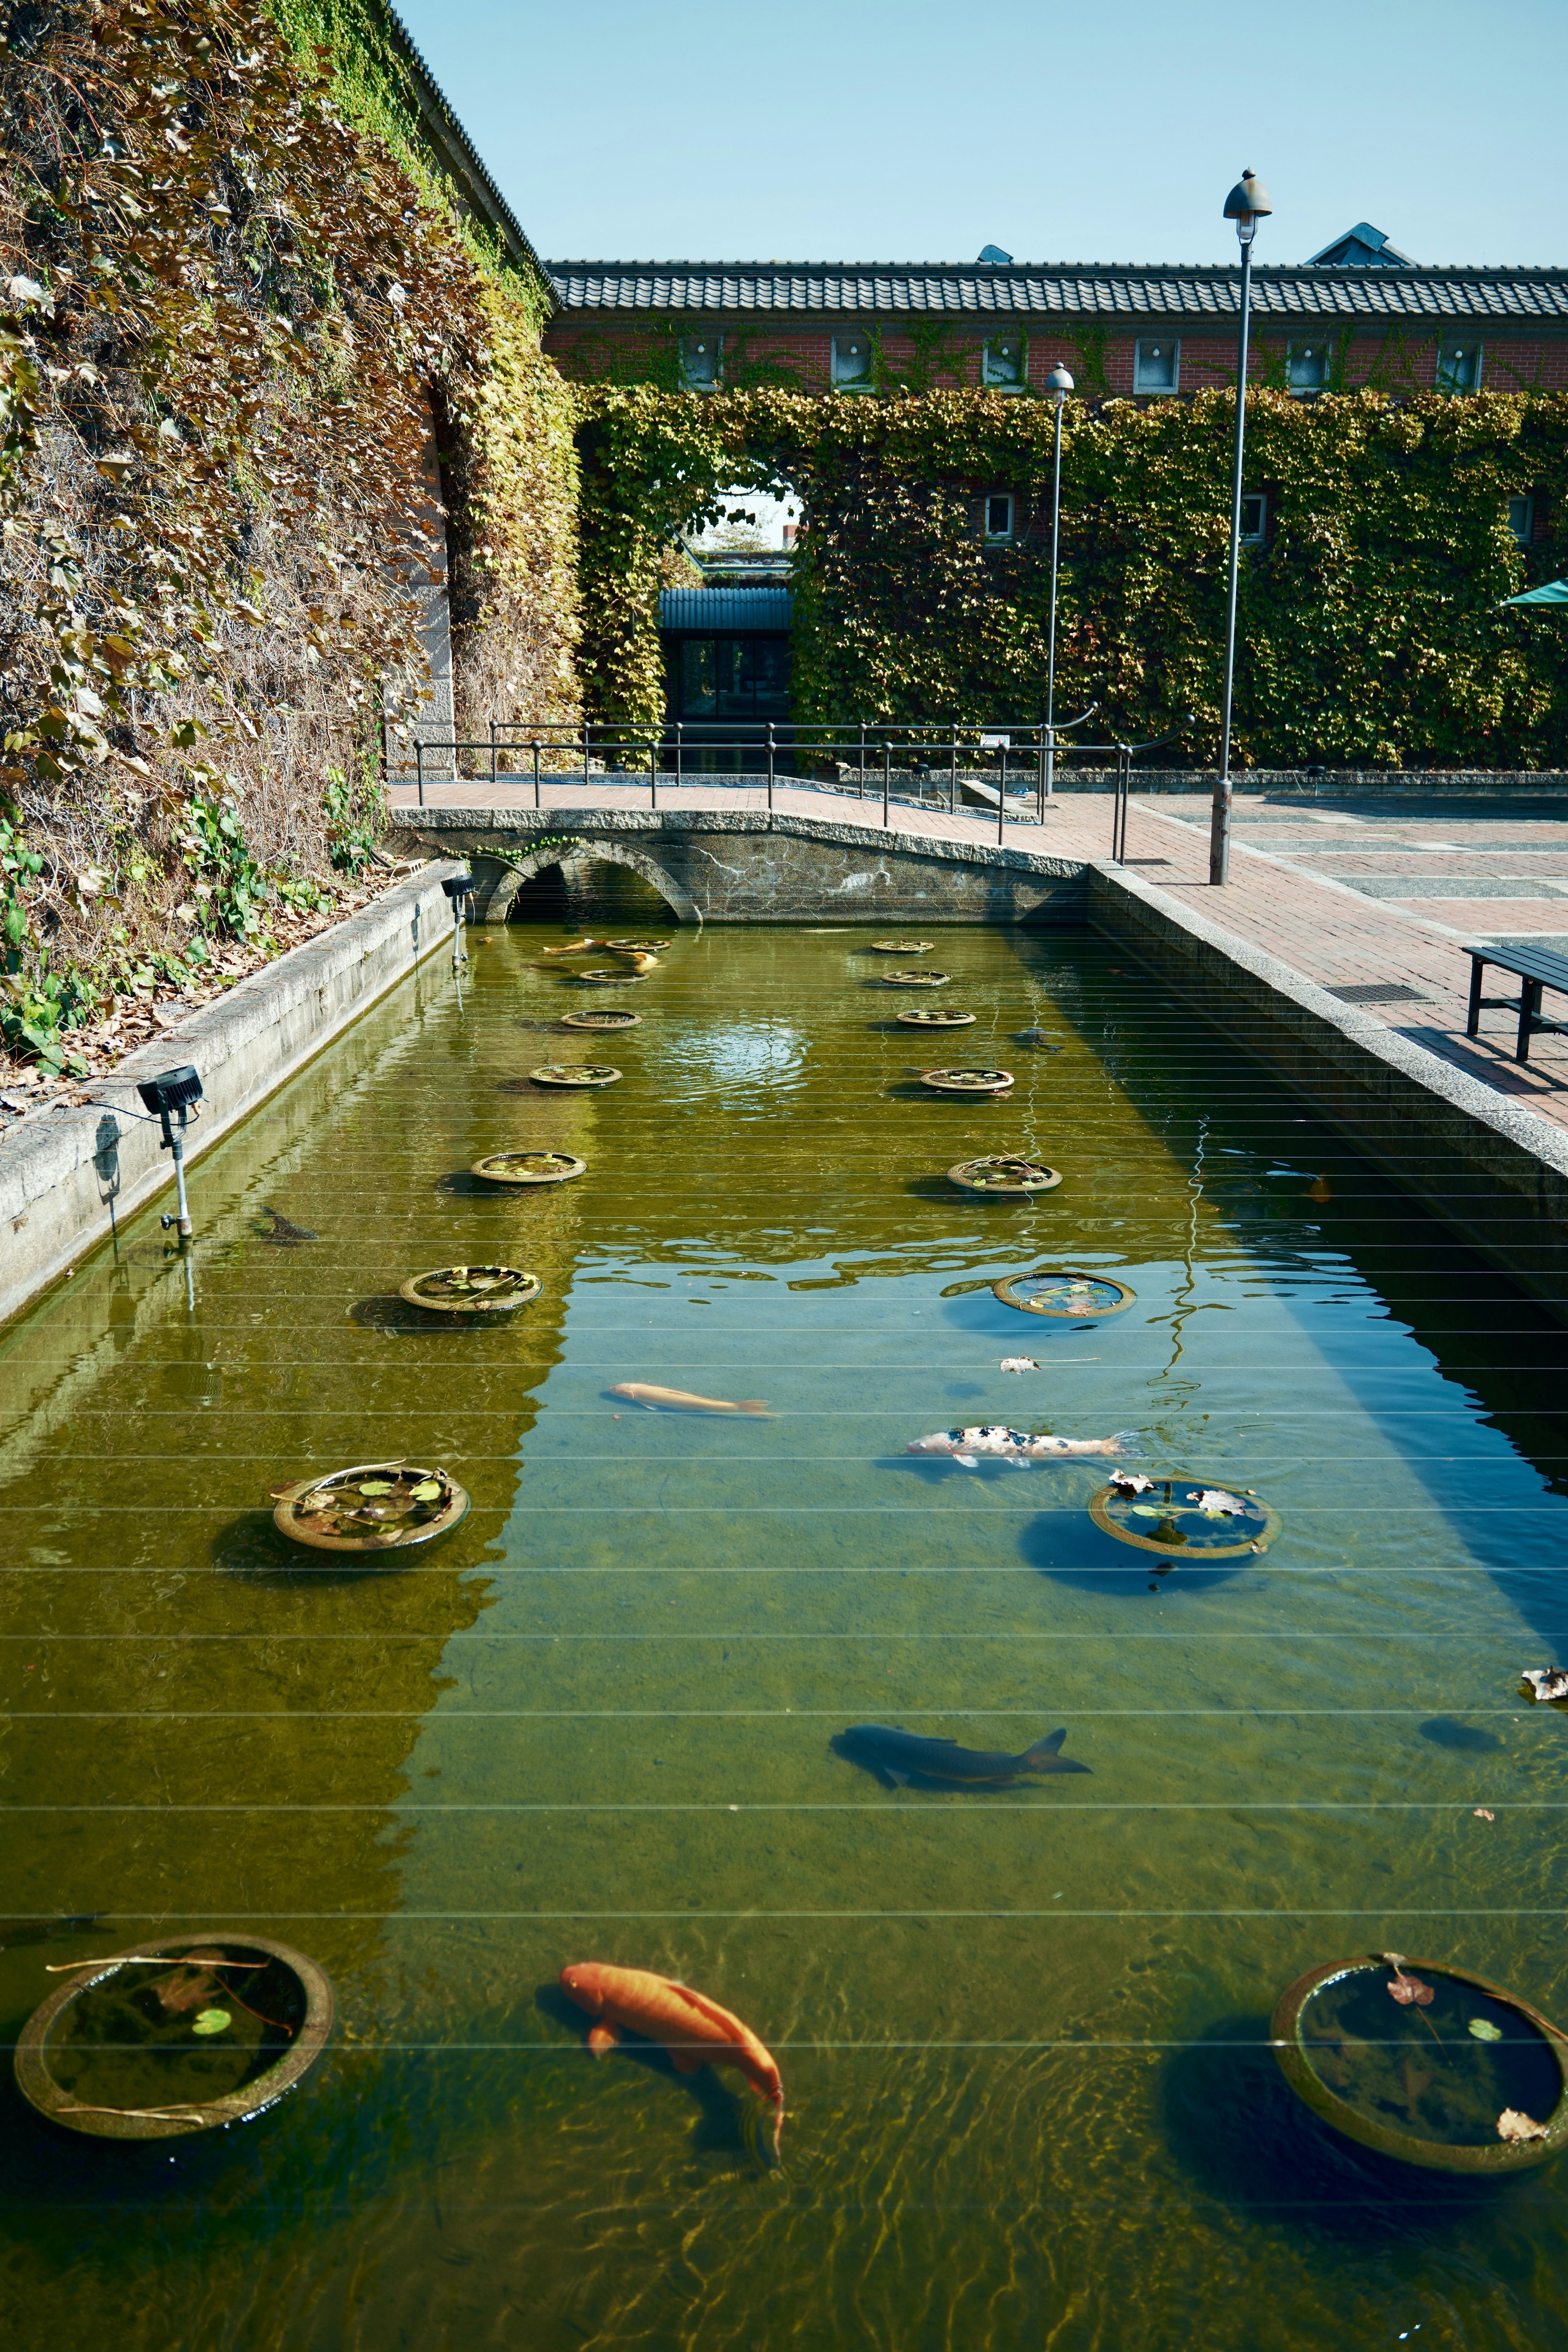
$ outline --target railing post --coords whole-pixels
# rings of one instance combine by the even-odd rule
[[[1046,731],[1043,725],[1037,730],[1038,742],[1037,822],[1043,824],[1044,809],[1046,798]]]
[[[658,746],[656,740],[650,740],[649,746],[650,777],[650,808],[657,811],[657,782],[658,779],[657,761]]]
[[[423,740],[416,734],[415,740],[417,793],[417,803],[421,807],[425,805],[425,796],[423,769]]]
[[[889,804],[891,751],[890,741],[885,732],[884,744],[882,812],[882,822],[885,829],[889,824]]]
[[[955,721],[951,727],[951,760],[949,815],[955,814],[956,804],[957,777],[957,729]]]
[[[866,761],[867,740],[867,725],[862,719],[859,730],[859,743],[858,762],[857,771],[858,787],[858,797],[864,798],[864,772]]]
[[[490,761],[490,781],[493,788],[498,781],[497,733],[497,724],[493,718],[489,720]]]
[[[678,720],[675,729],[676,782],[678,790],[683,781],[683,723]]]
[[[770,813],[773,807],[775,758],[774,725],[769,721],[767,731],[767,805]]]
[[[1007,746],[1005,741],[1001,748],[1001,760],[998,788],[998,845],[1004,841],[1005,818],[1005,807],[1007,765]]]
[[[590,741],[588,723],[584,719],[583,730],[583,781],[585,791],[589,786],[589,760]]]
[[[534,804],[537,811],[541,805],[541,778],[540,774],[541,747],[536,738],[531,744],[534,793]]]

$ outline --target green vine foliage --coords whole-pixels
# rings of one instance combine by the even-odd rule
[[[660,549],[674,529],[731,482],[789,482],[807,520],[795,560],[795,701],[798,719],[1037,717],[1047,672],[1052,411],[1045,403],[977,390],[853,399],[770,391],[669,395],[650,387],[583,389],[584,677],[595,716],[647,727],[658,723],[662,686],[656,623]],[[1301,401],[1264,386],[1249,394],[1247,485],[1268,492],[1268,543],[1247,553],[1241,584],[1237,717],[1238,755],[1250,765],[1568,766],[1568,684],[1552,615],[1500,609],[1505,597],[1568,569],[1568,395],[1499,393],[1399,398],[1371,389]],[[1175,402],[1073,404],[1064,435],[1058,710],[1100,704],[1094,732],[1145,740],[1193,711],[1178,753],[1196,766],[1217,756],[1235,396],[1218,391]],[[1009,545],[984,544],[981,504],[986,491],[1011,491],[1021,527]],[[1531,494],[1551,525],[1526,555],[1509,532],[1508,499]]]
[[[333,884],[322,782],[375,758],[384,721],[406,733],[424,691],[421,601],[444,567],[451,595],[459,717],[574,717],[575,457],[571,395],[538,349],[542,285],[503,266],[420,151],[405,66],[375,8],[279,0],[289,36],[253,0],[34,0],[0,26],[0,812],[41,863],[8,907],[24,923],[16,980],[75,971],[84,1004],[187,966],[191,841],[218,861],[201,905],[233,940],[261,950],[271,938],[263,903],[305,907]],[[219,765],[227,818],[208,809]]]

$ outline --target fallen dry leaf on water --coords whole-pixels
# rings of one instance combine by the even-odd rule
[[[1496,2126],[1499,2137],[1505,2142],[1518,2143],[1547,2138],[1547,2127],[1520,2111],[1506,2107],[1500,2116]]]
[[[1530,1686],[1533,1698],[1540,1703],[1568,1699],[1568,1671],[1557,1668],[1542,1670],[1527,1670],[1521,1674],[1521,1681]]]
[[[1494,1813],[1486,1808],[1479,1807],[1474,1810],[1474,1817],[1489,1822],[1492,1822],[1496,1819]]]
[[[1194,1503],[1202,1513],[1212,1516],[1238,1515],[1244,1512],[1245,1506],[1242,1500],[1223,1490],[1214,1490],[1205,1488],[1196,1493],[1189,1493],[1186,1499]]]
[[[1005,1372],[1022,1374],[1029,1370],[1041,1369],[1038,1360],[1031,1357],[1016,1357],[1000,1360],[999,1369]]]
[[[1137,1473],[1121,1470],[1111,1472],[1110,1483],[1121,1492],[1127,1494],[1140,1494],[1151,1491],[1155,1483],[1152,1479]]]
[[[1395,1976],[1386,1988],[1392,1997],[1402,2005],[1415,2004],[1424,2007],[1430,2004],[1435,1997],[1434,1988],[1416,1978],[1405,1972],[1404,1956],[1391,1952],[1384,1956],[1394,1969]]]

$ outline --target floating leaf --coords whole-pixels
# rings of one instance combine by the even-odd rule
[[[1468,2020],[1468,2031],[1472,2037],[1485,2042],[1496,2042],[1503,2038],[1502,2030],[1490,2021],[1481,2018]]]
[[[1548,2136],[1547,2127],[1521,2111],[1506,2107],[1499,2116],[1496,2128],[1500,2140],[1510,2143],[1521,2143],[1545,2139]]]
[[[1548,1703],[1568,1699],[1568,1672],[1556,1667],[1543,1670],[1526,1670],[1521,1679],[1528,1686],[1533,1701]]]
[[[394,1492],[394,1482],[384,1480],[365,1480],[361,1483],[357,1490],[360,1495],[366,1497],[384,1496]],[[356,1491],[345,1489],[345,1492]]]
[[[199,2035],[214,2035],[228,2028],[232,2021],[231,2013],[219,2008],[209,2008],[201,2011],[194,2021],[193,2031]]]
[[[442,1483],[437,1479],[426,1479],[413,1488],[411,1499],[419,1502],[439,1499],[443,1491]]]

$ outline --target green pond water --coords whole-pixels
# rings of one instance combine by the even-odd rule
[[[943,930],[936,957],[977,1025],[936,1041],[900,1026],[864,931],[681,931],[647,981],[612,993],[531,968],[559,926],[479,935],[462,1005],[439,956],[192,1171],[198,1243],[187,1270],[144,1213],[0,1340],[2,2014],[11,2039],[71,1960],[187,1931],[271,1934],[313,1955],[335,1982],[339,2029],[300,2090],[256,2124],[168,2145],[109,2146],[64,2134],[0,2087],[0,2332],[17,2347],[111,2343],[128,2352],[521,2346],[1088,2352],[1293,2352],[1313,2346],[1531,2347],[1568,2340],[1568,2177],[1550,2168],[1485,2192],[1378,2163],[1332,2137],[1290,2097],[1266,2042],[1277,1995],[1308,1967],[1368,1948],[1472,1967],[1560,2017],[1568,2007],[1559,1849],[1568,1723],[1518,1698],[1519,1670],[1557,1661],[1563,1608],[1563,1334],[1154,982],[1091,934]],[[986,1423],[1125,1442],[1128,1465],[1262,1499],[1283,1527],[1265,1554],[1174,1565],[1117,1542],[1089,1518],[1106,1459],[963,1465],[903,1451],[935,1430]],[[778,2057],[789,2095],[782,2169],[759,2168],[754,2101],[733,2073],[682,2078],[649,2052],[591,2062],[557,1971],[595,1958],[679,1976],[742,2015]],[[271,1486],[394,1456],[449,1471],[473,1507],[446,1542],[363,1576],[273,1532]],[[1083,1772],[993,1790],[887,1785],[831,1744],[868,1721],[1016,1754],[1059,1727]],[[479,1328],[434,1327],[395,1299],[409,1274],[480,1261],[534,1271],[538,1303]],[[1049,1265],[1131,1285],[1127,1312],[1085,1324],[1011,1311],[988,1285]],[[989,1202],[944,1182],[948,1165],[1005,1150],[1049,1160],[1065,1181],[1030,1202]],[[497,1193],[465,1172],[486,1151],[574,1151],[588,1174],[549,1190]],[[768,1402],[770,1416],[658,1413],[608,1392],[627,1381]],[[915,1082],[931,1062],[1015,1069],[1010,1101],[940,1098]],[[614,1060],[625,1079],[591,1096],[517,1090],[536,1064]],[[614,1001],[644,1019],[610,1042],[553,1026],[563,1010]],[[267,1207],[316,1239],[268,1241]]]

